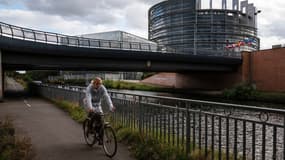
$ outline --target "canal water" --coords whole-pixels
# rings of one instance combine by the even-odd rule
[[[262,102],[254,101],[244,101],[230,100],[222,98],[221,95],[222,93],[219,91],[196,91],[185,93],[176,93],[162,92],[144,91],[134,90],[114,89],[108,89],[111,91],[115,91],[127,93],[132,94],[148,95],[155,96],[159,96],[172,97],[186,99],[192,99],[206,101],[210,101],[227,103],[236,104],[246,105],[262,107],[274,108],[285,109],[285,104],[275,103]]]

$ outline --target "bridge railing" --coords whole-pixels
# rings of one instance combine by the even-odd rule
[[[138,131],[148,137],[153,137],[161,142],[174,147],[181,148],[185,154],[190,154],[197,151],[209,159],[258,159],[265,160],[274,159],[284,159],[285,147],[284,135],[285,131],[285,110],[281,109],[261,108],[261,107],[212,102],[177,98],[132,94],[120,92],[109,91],[116,109],[114,116],[115,123]],[[83,105],[82,99],[85,97],[84,88],[64,86],[53,86],[43,85],[38,87],[42,96],[49,98],[66,100],[76,102],[81,105]],[[104,104],[102,108],[107,108]]]
[[[0,30],[1,36],[5,36],[13,38],[31,41],[46,43],[50,44],[63,45],[79,47],[95,48],[116,49],[127,50],[146,51],[157,52],[157,46],[154,42],[153,44],[149,43],[132,42],[124,41],[107,40],[97,39],[86,38],[77,36],[69,36],[61,34],[30,29],[16,26],[0,22]]]

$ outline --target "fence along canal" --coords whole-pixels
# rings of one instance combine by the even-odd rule
[[[125,93],[110,91],[111,97],[116,108],[116,111],[114,115],[115,123],[119,123],[134,130],[138,130],[142,133],[160,140],[169,145],[182,147],[185,154],[189,154],[197,149],[202,150],[205,155],[212,159],[228,159],[275,160],[285,159],[284,136],[285,110],[233,104],[211,102],[167,97],[142,95]],[[83,105],[82,101],[85,95],[84,88],[74,87],[61,87],[42,85],[37,87],[39,92],[44,97],[55,99],[62,99]]]

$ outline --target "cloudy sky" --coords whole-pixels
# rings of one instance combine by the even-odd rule
[[[148,20],[147,16],[149,7],[163,0],[0,0],[0,21],[3,22],[35,29],[54,32],[71,35],[78,35],[86,33],[91,33],[115,30],[122,30],[147,38]],[[257,8],[262,11],[258,16],[258,21],[259,35],[261,39],[261,48],[263,49],[270,48],[272,44],[285,44],[285,19],[282,15],[285,15],[285,0],[249,0],[250,3],[254,3]],[[213,0],[215,4],[220,4],[222,0]]]

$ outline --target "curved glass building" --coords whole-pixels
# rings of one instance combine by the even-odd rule
[[[243,49],[251,50],[255,50],[259,49],[259,38],[257,37],[256,16],[260,11],[257,12],[253,4],[249,4],[248,1],[242,1],[240,4],[239,0],[232,0],[228,4],[226,0],[220,0],[222,4],[220,9],[214,9],[212,0],[207,0],[207,2],[199,0],[168,0],[158,3],[149,9],[149,39],[158,43],[159,47],[163,50],[167,50],[169,52],[181,52],[187,54],[192,54],[223,55],[232,52],[239,52]],[[206,3],[208,7],[201,8]]]

